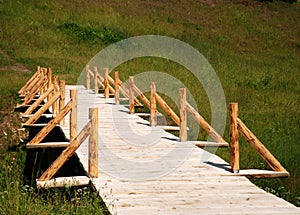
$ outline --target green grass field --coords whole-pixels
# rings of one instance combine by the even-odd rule
[[[54,73],[69,84],[75,84],[81,72],[92,57],[113,42],[130,37],[142,35],[162,35],[176,38],[191,45],[204,55],[214,68],[223,86],[227,105],[231,102],[239,102],[239,116],[291,174],[289,179],[258,179],[252,181],[264,189],[300,206],[300,137],[299,133],[300,62],[300,3],[291,4],[280,2],[264,3],[248,0],[221,1],[213,6],[209,3],[188,0],[184,1],[153,1],[149,0],[125,1],[114,0],[110,1],[47,1],[43,0],[19,1],[0,0],[0,78],[0,120],[1,124],[0,137],[0,214],[23,214],[25,210],[30,214],[87,214],[102,210],[101,201],[87,190],[76,190],[54,191],[55,195],[37,195],[35,191],[22,186],[22,175],[25,153],[21,147],[12,150],[12,146],[18,143],[19,118],[13,113],[13,107],[17,102],[17,92],[33,73],[15,70],[11,66],[19,62],[34,72],[36,66],[51,67]],[[199,85],[189,81],[191,77],[183,67],[173,62],[157,58],[138,58],[118,66],[122,80],[126,80],[127,76],[146,71],[160,71],[168,73],[183,81],[187,88],[191,91],[200,108],[200,112],[205,118],[210,119],[210,108],[207,97]],[[264,161],[249,147],[248,143],[241,139],[241,168],[268,168]],[[229,162],[229,151],[224,149],[219,149],[216,153]],[[224,138],[229,142],[228,119]],[[205,136],[202,131],[199,136],[202,140]],[[65,196],[72,197],[64,203]]]

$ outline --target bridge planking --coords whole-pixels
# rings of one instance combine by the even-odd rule
[[[66,86],[67,95],[70,89],[78,89],[78,132],[88,122],[88,107],[99,107],[99,177],[92,179],[92,184],[97,190],[112,214],[237,214],[300,214],[300,209],[285,201],[258,188],[245,177],[241,176],[236,176],[229,172],[231,166],[220,158],[197,147],[191,142],[182,143],[178,142],[178,138],[165,131],[162,127],[149,128],[149,122],[144,120],[135,114],[129,115],[126,107],[114,104],[114,99],[105,99],[102,94],[95,95],[91,90],[87,90],[82,86]],[[86,139],[76,152],[87,172],[88,169],[88,142]],[[147,135],[151,133],[160,137],[154,144],[148,146]],[[145,163],[153,161],[163,158],[149,169]],[[179,159],[169,154],[174,149],[178,150]],[[66,136],[69,136],[69,129],[67,125],[62,126]],[[136,165],[130,166],[124,166],[124,161],[131,161]],[[119,159],[113,155],[118,155]]]

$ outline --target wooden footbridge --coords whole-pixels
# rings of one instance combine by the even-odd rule
[[[86,74],[87,86],[71,86],[51,75],[51,69],[40,68],[19,92],[24,102],[19,106],[24,108],[22,116],[27,120],[22,126],[31,129],[39,129],[35,136],[27,143],[27,150],[43,148],[64,148],[62,152],[47,169],[37,176],[37,187],[44,188],[66,186],[79,186],[91,184],[99,193],[109,210],[112,214],[267,214],[300,214],[300,209],[281,199],[258,188],[249,181],[246,177],[286,177],[290,175],[237,116],[237,103],[230,104],[231,123],[229,145],[186,100],[185,89],[180,89],[180,112],[178,116],[156,91],[155,84],[151,82],[150,100],[135,86],[133,77],[129,77],[129,86],[125,86],[120,80],[117,71],[112,79],[108,74],[108,69],[101,75],[95,67],[92,72],[87,65]],[[251,145],[266,161],[273,170],[239,170],[239,152],[238,133],[245,137]],[[189,112],[204,130],[213,138],[216,142],[196,141],[188,141],[187,136],[188,129],[186,119]],[[84,176],[57,177],[57,172],[76,153],[86,173]],[[204,146],[228,147],[232,155],[230,165],[220,158],[200,148]],[[161,106],[177,126],[163,126],[157,125],[158,110],[157,105]],[[46,142],[47,136],[55,127],[59,127],[68,141],[64,142]],[[144,105],[150,110],[149,114],[144,114],[135,113],[135,105]],[[179,131],[179,138],[166,131],[171,129]],[[149,120],[142,119],[139,115],[149,115]],[[124,100],[129,101],[127,106],[119,105]],[[48,122],[40,122],[41,117],[48,118]],[[104,92],[99,94],[99,85]]]

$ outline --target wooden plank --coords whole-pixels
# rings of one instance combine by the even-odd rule
[[[45,181],[43,181],[37,180],[37,188],[42,189],[53,188],[59,187],[63,187],[82,186],[86,186],[90,184],[90,180],[88,177],[84,176],[75,176],[71,177],[60,177]]]
[[[91,132],[89,138],[89,166],[88,171],[89,177],[93,178],[97,178],[98,176],[98,108],[90,108],[89,111],[89,117],[91,124]]]
[[[281,172],[267,170],[251,169],[243,169],[245,170],[240,170],[239,173],[235,174],[226,174],[223,176],[245,176],[248,178],[284,178],[289,177],[289,173],[285,171]]]
[[[150,120],[150,126],[156,126],[157,124],[157,117],[156,112],[157,114],[156,101],[155,95],[156,93],[156,84],[153,82],[151,82],[150,87],[150,117],[149,122]]]
[[[26,149],[30,149],[45,148],[63,148],[63,147],[65,148],[71,143],[67,142],[43,142],[45,143],[35,144],[26,144]]]
[[[179,133],[179,138],[181,142],[187,141],[188,137],[187,136],[187,119],[186,102],[186,90],[185,88],[181,88],[179,89],[180,103],[180,121],[179,128],[180,126]]]
[[[32,124],[38,120],[46,110],[50,109],[49,108],[54,102],[55,101],[60,97],[60,92],[58,92],[54,93],[54,94],[48,102],[47,100],[47,103],[42,106],[44,107],[42,107],[35,113],[34,114],[32,117],[27,120],[25,124]]]
[[[215,130],[215,129],[211,127],[211,126],[196,110],[187,102],[186,101],[186,106],[187,110],[192,116],[199,125],[205,130],[207,134],[211,137],[217,142],[226,142]]]
[[[52,118],[56,116],[56,114],[42,114],[41,116],[48,118]],[[34,114],[21,114],[21,118],[29,118],[34,116]],[[43,107],[42,105],[41,107]]]
[[[22,127],[25,128],[40,127],[44,127],[48,124],[46,123],[42,123],[38,124],[22,124]],[[61,125],[57,124],[54,126],[61,127],[59,126]]]
[[[286,170],[279,162],[270,152],[258,139],[247,127],[238,117],[237,119],[238,129],[240,132],[244,137],[250,144],[261,156],[269,165],[274,171],[283,172],[287,172]]]
[[[70,159],[70,158],[75,152],[84,140],[89,136],[91,127],[91,123],[89,122],[81,131],[76,138],[73,139],[70,144],[60,155],[51,165],[41,176],[39,179],[39,181],[46,181],[51,179],[54,175],[62,166],[66,161]]]
[[[62,119],[71,109],[72,105],[72,101],[71,101],[67,103],[67,104],[61,112],[56,115],[56,117],[49,121],[47,125],[42,129],[39,132],[28,144],[39,144],[50,132],[57,124],[59,124]]]
[[[228,147],[229,145],[229,144],[225,142],[225,143],[212,142],[204,141],[187,141],[195,144],[195,146],[200,147]]]
[[[238,114],[238,104],[236,103],[230,103],[230,159],[231,169],[233,173],[238,173],[240,168],[239,167],[239,141],[237,120]]]

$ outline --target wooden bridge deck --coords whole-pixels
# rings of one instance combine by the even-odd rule
[[[99,107],[99,178],[92,180],[93,185],[98,191],[112,214],[218,214],[300,214],[300,209],[285,201],[260,189],[251,183],[245,176],[235,176],[229,172],[229,165],[222,159],[201,149],[194,146],[190,143],[178,143],[178,138],[166,132],[160,127],[151,128],[146,121],[136,115],[129,115],[126,107],[114,104],[114,99],[106,99],[100,94],[96,95],[91,91],[86,90],[83,86],[66,86],[66,92],[73,88],[78,89],[78,132],[88,121],[88,107]],[[88,170],[88,141],[86,140],[76,152],[85,169]],[[64,133],[69,136],[69,126],[63,126]]]

